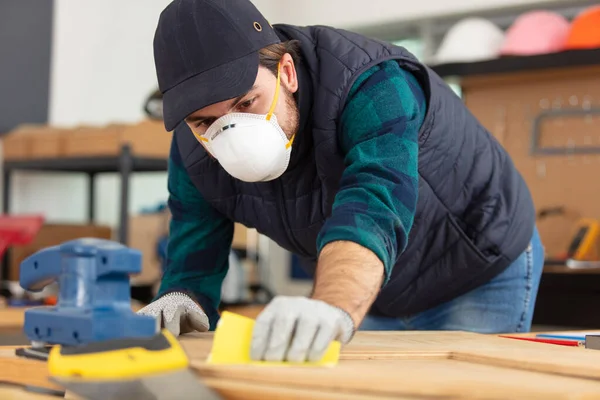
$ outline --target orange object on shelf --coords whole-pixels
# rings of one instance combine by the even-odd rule
[[[589,49],[600,48],[600,6],[593,6],[586,9],[573,20],[566,43],[566,49]]]

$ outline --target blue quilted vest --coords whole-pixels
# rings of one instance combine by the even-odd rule
[[[330,213],[344,167],[343,155],[338,144],[338,121],[351,85],[362,72],[383,61],[393,59],[416,76],[426,93],[429,108],[419,135],[419,189],[417,211],[406,249],[398,258],[389,283],[383,288],[371,309],[371,313],[389,316],[405,316],[420,312],[451,299],[483,284],[501,272],[526,249],[533,233],[535,218],[534,208],[528,188],[505,151],[468,110],[442,79],[403,48],[346,31],[323,26],[301,27],[280,24],[274,26],[282,40],[300,40],[302,61],[298,67],[301,86],[298,99],[304,122],[303,129],[296,135],[289,168],[279,179],[270,182],[246,183],[229,176],[196,140],[186,125],[182,124],[174,131],[175,138],[190,177],[203,196],[218,210],[232,220],[256,229],[289,251],[296,254],[312,269],[316,260],[316,237]]]

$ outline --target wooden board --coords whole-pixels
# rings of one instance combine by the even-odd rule
[[[0,308],[0,331],[14,331],[21,330],[23,326],[24,322],[24,314],[25,308]]]
[[[226,399],[339,399],[360,400],[369,398],[396,399],[437,398],[488,399],[511,398],[543,399],[600,398],[600,351],[530,342],[465,332],[358,332],[352,342],[344,348],[339,365],[334,368],[230,366],[212,366],[205,362],[212,345],[213,333],[197,333],[180,336],[180,341],[191,360],[192,366],[205,384],[219,392]],[[0,371],[0,380],[54,387],[48,380],[46,364],[40,361],[17,359],[14,355],[14,346],[0,348],[0,356],[3,367]]]
[[[510,393],[518,398],[567,398],[600,394],[600,352],[590,350],[535,343],[465,332],[358,332],[351,344],[344,348],[339,366],[333,368],[279,367],[211,366],[204,362],[210,351],[212,335],[208,333],[182,336],[181,342],[188,353],[198,374],[211,382],[228,382],[276,385],[287,388],[308,389],[355,395],[392,397],[405,396],[445,396],[460,398],[502,398]]]
[[[53,383],[48,379],[49,375],[47,365],[44,361],[33,360],[16,357],[13,349],[12,354],[6,356],[5,350],[1,350],[4,354],[0,357],[0,362],[2,366],[0,370],[0,382],[7,382],[22,385],[29,385],[62,391],[61,387]]]
[[[42,394],[29,391],[16,387],[7,385],[0,385],[0,399],[5,400],[56,400],[58,397],[48,394]]]
[[[553,399],[572,398],[600,395],[600,381],[579,379],[451,360],[414,360],[373,360],[369,361],[351,360],[342,361],[336,368],[320,369],[297,367],[221,367],[217,368],[204,365],[196,365],[199,375],[211,382],[207,378],[228,382],[278,385],[289,389],[296,388],[305,390],[309,388],[315,391],[329,391],[343,398],[350,394],[374,397],[427,397],[496,399],[501,398]]]
[[[344,361],[389,360],[421,360],[426,359],[463,361],[473,363],[585,378],[600,379],[600,351],[545,344],[467,332],[441,332],[431,331],[417,332],[413,331],[399,332],[388,331],[376,332],[359,331],[351,342],[343,349],[340,359]],[[196,333],[182,336],[180,342],[196,366],[204,363],[209,354],[212,343],[212,333]]]

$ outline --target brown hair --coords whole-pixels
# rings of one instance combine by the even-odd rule
[[[278,64],[281,59],[286,53],[290,53],[295,65],[300,61],[300,42],[297,40],[291,40],[270,45],[263,48],[259,51],[259,59],[260,65],[268,69],[275,75],[277,74],[277,70]]]

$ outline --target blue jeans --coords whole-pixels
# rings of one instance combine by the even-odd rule
[[[392,318],[376,316],[367,316],[361,325],[359,330],[458,330],[485,333],[499,333],[526,332],[530,331],[534,308],[544,263],[544,250],[536,228],[529,246],[507,269],[487,283],[463,295],[433,308],[412,316],[400,318]]]

